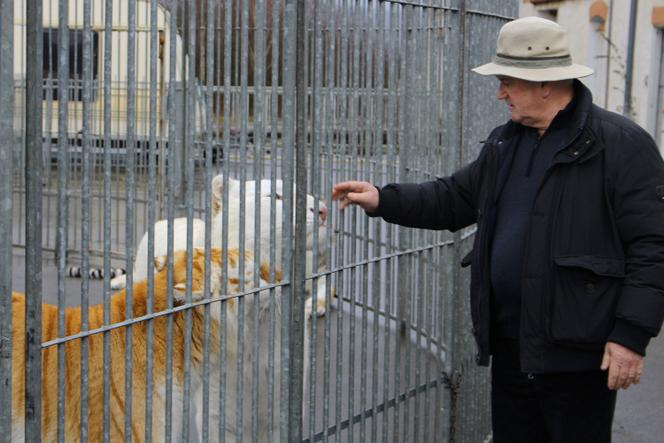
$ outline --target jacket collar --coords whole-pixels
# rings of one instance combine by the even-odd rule
[[[568,120],[572,128],[576,128],[576,132],[581,132],[586,125],[592,108],[592,95],[589,89],[576,78],[573,85],[574,91],[573,108],[568,111],[572,113]],[[508,140],[517,135],[522,134],[527,128],[519,123],[515,123],[510,120],[502,126],[496,135],[497,139]]]
[[[593,105],[592,100],[592,95],[589,89],[576,78],[574,81],[574,94],[573,107],[568,111],[572,113],[567,119],[571,129],[570,133],[575,135],[570,140],[568,146],[559,153],[554,161],[559,162],[585,161],[592,157],[603,148],[601,145],[595,142],[596,138],[593,132],[590,128],[589,121]],[[494,131],[488,141],[499,141],[501,146],[511,145],[512,139],[517,140],[515,137],[521,136],[527,128],[521,124],[515,123],[510,120],[505,124]],[[503,144],[502,141],[508,142]]]

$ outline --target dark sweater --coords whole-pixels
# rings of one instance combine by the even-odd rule
[[[571,114],[570,109],[574,106],[573,102],[556,116],[544,135],[540,137],[537,130],[530,128],[526,130],[514,152],[507,155],[499,170],[497,188],[497,211],[491,258],[492,306],[492,335],[499,338],[519,338],[521,296],[541,296],[537,294],[521,294],[521,282],[526,236],[529,227],[530,213],[537,191],[556,153],[570,142],[575,132],[566,126]]]

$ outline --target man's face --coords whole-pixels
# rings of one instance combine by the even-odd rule
[[[500,100],[504,100],[508,107],[512,121],[518,123],[531,127],[537,127],[542,117],[542,112],[544,105],[541,93],[541,83],[528,81],[504,76],[498,76],[499,85],[496,98]]]

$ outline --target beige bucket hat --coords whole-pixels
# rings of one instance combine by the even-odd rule
[[[477,67],[471,70],[482,75],[502,75],[532,81],[553,81],[585,77],[593,73],[593,69],[579,64],[574,64],[570,54],[567,33],[560,25],[555,22],[538,17],[525,17],[509,22],[502,27],[498,36],[496,54],[492,62]]]

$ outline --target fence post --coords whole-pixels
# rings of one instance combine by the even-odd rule
[[[302,440],[303,370],[304,366],[303,356],[304,328],[304,289],[306,246],[306,193],[302,191],[307,188],[306,184],[307,128],[306,118],[307,104],[307,87],[305,75],[306,64],[305,60],[306,54],[305,50],[306,38],[305,0],[296,0],[294,4],[296,21],[294,62],[295,68],[296,130],[295,151],[295,187],[298,191],[295,195],[296,202],[295,211],[294,253],[290,310],[289,320],[290,338],[291,343],[289,360],[290,384],[288,392],[289,430],[287,441],[298,442]]]
[[[13,0],[0,0],[0,100],[5,110],[0,116],[0,162],[5,172],[0,175],[0,442],[9,442],[11,438],[11,313],[12,267],[12,203],[13,187],[12,182],[14,174],[12,166],[15,140],[13,131],[14,109],[13,50]]]
[[[455,140],[457,150],[455,157],[455,171],[462,166],[465,141],[464,135],[465,117],[465,87],[467,38],[466,33],[466,0],[459,0],[458,11],[458,30],[459,34],[457,78],[456,87],[456,102],[459,107]],[[462,339],[463,332],[461,327],[464,323],[464,312],[462,303],[452,303],[452,334],[449,373],[453,382],[450,392],[449,439],[450,443],[456,441],[457,421],[459,404],[458,400],[459,390],[455,384],[458,376],[462,375],[460,369],[464,355]],[[461,233],[457,231],[454,235],[454,260],[453,285],[455,294],[460,293],[466,293],[459,287],[462,283],[460,264],[461,258]]]
[[[26,312],[25,407],[25,440],[29,442],[40,441],[41,437],[41,306],[42,272],[41,242],[42,238],[42,204],[41,200],[42,188],[42,104],[43,74],[42,70],[43,38],[42,22],[43,0],[27,0],[26,76],[26,130],[25,141],[26,163],[25,175],[26,185],[26,285]]]

